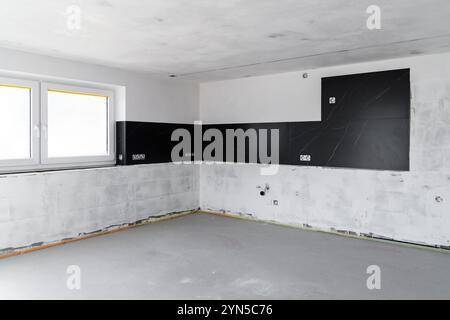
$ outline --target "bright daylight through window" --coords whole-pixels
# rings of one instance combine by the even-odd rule
[[[0,130],[0,160],[30,159],[31,157],[31,88],[25,87],[2,85],[0,83],[0,117],[1,121]]]
[[[114,139],[113,92],[96,88],[78,87],[52,83],[2,78],[0,82],[0,118],[2,123],[0,127],[0,172],[25,171],[72,167],[84,167],[113,164],[115,160]]]
[[[82,94],[69,92],[49,90],[48,93],[48,157],[52,158],[63,157],[94,156],[103,156],[108,155],[108,96]]]

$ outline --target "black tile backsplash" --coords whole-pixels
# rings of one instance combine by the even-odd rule
[[[203,124],[202,129],[203,133],[210,128],[215,128],[221,131],[225,140],[225,129],[279,129],[279,138],[280,164],[373,169],[409,171],[410,119],[410,80],[409,69],[396,70],[322,78],[322,120],[314,122],[248,123],[234,124]],[[171,162],[171,150],[178,142],[171,142],[171,133],[178,128],[186,128],[193,135],[194,125],[186,124],[131,122],[117,122],[117,142],[118,154],[122,154],[122,160],[118,159],[119,164],[131,164]],[[210,142],[202,142],[205,147]],[[249,162],[248,151],[246,161]]]
[[[162,163],[171,162],[171,155],[172,149],[178,142],[176,141],[172,142],[171,139],[172,132],[176,129],[181,128],[187,129],[193,137],[193,125],[187,124],[164,123],[148,122],[121,121],[117,123],[116,129],[117,133],[118,159],[118,164],[127,165],[139,164]],[[122,154],[122,160],[119,159]],[[141,158],[143,154],[145,158]]]

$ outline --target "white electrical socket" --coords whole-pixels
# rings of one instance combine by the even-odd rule
[[[300,161],[305,162],[310,162],[311,160],[311,155],[300,155]]]
[[[135,161],[141,161],[145,160],[146,156],[145,154],[133,154],[132,156],[132,160]]]

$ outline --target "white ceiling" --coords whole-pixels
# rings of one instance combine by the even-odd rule
[[[139,71],[165,75],[175,74],[180,78],[204,81],[311,68],[428,53],[450,51],[450,0],[145,0],[18,0],[10,1],[2,0],[0,15],[0,47],[4,47]],[[381,7],[382,30],[369,31],[366,27],[367,8],[372,3]],[[81,10],[81,27],[78,31],[67,28],[67,8],[71,5],[77,5]]]

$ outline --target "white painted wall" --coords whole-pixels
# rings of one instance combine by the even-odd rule
[[[66,60],[12,50],[0,48],[0,75],[18,76],[22,72],[24,76],[41,78],[45,76],[70,81],[84,82],[94,84],[109,84],[119,88],[116,99],[118,103],[116,110],[116,120],[181,123],[191,123],[198,118],[198,84],[191,82],[176,79],[159,77],[97,65]]]
[[[143,165],[38,173],[16,174],[0,176],[0,249],[13,248],[30,245],[37,242],[50,242],[72,237],[76,237],[80,234],[101,230],[110,226],[131,223],[151,217],[198,208],[198,166],[185,164],[159,164],[155,165]]]
[[[243,123],[298,121],[319,121],[321,117],[320,100],[321,102],[320,76],[315,75],[309,79],[303,79],[302,72],[292,72],[281,74],[204,83],[200,84],[200,118],[205,123]]]
[[[298,225],[307,225],[326,230],[339,229],[361,233],[370,233],[398,240],[446,246],[450,245],[450,54],[440,54],[403,59],[382,61],[329,68],[309,71],[310,79],[301,79],[301,72],[294,74],[232,80],[215,83],[202,84],[200,91],[201,103],[201,119],[206,123],[219,121],[224,122],[294,121],[305,120],[315,112],[302,112],[308,108],[320,110],[320,77],[411,67],[412,112],[411,123],[410,172],[398,172],[312,167],[281,166],[278,175],[261,177],[258,165],[228,164],[202,165],[200,176],[201,195],[200,204],[202,209],[221,210],[242,214],[250,214],[258,218]],[[293,89],[293,83],[298,84],[298,90],[302,95],[296,93],[283,98],[269,96],[280,93],[279,89],[266,92],[270,88],[280,86]],[[260,197],[258,186],[264,186],[267,182],[271,188],[266,197]],[[279,206],[270,205],[275,198],[279,201]],[[289,101],[287,108],[283,105],[283,101]],[[225,96],[233,97],[226,101]],[[212,98],[217,93],[217,99]]]

